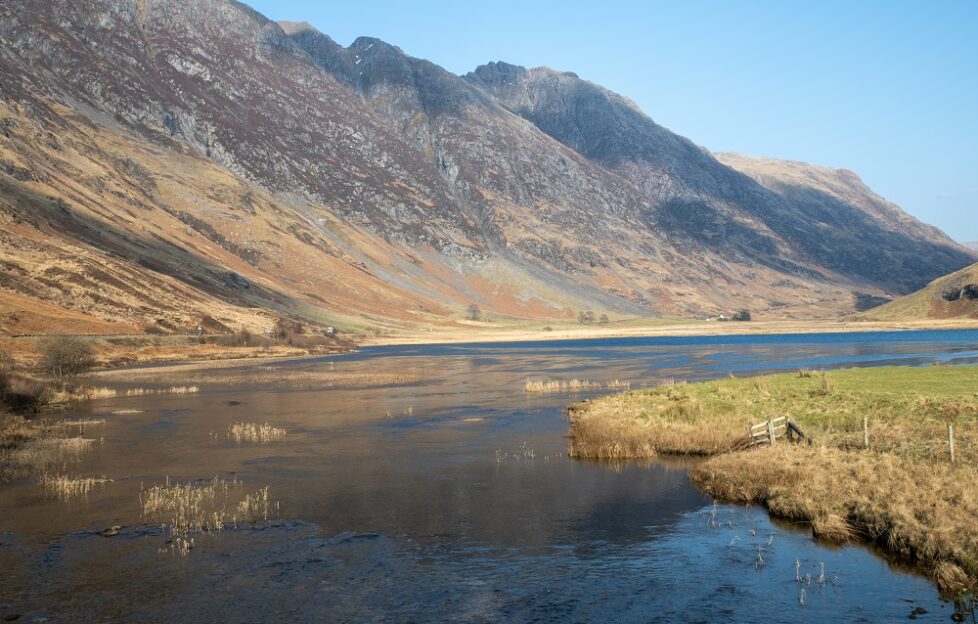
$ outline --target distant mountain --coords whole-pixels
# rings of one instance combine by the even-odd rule
[[[496,314],[536,318],[572,317],[580,309],[631,314],[706,315],[747,307],[759,318],[833,316],[857,310],[865,301],[905,293],[976,260],[976,254],[878,198],[852,173],[729,155],[718,157],[653,122],[629,100],[570,74],[490,62],[462,78],[377,39],[361,38],[345,48],[303,22],[278,24],[231,0],[12,0],[0,4],[0,299],[0,331],[17,332],[33,302],[51,318],[69,314],[77,327],[170,331],[204,323],[214,327],[264,326],[279,315],[362,328],[455,322],[470,302]]]
[[[860,314],[857,318],[864,320],[915,320],[969,318],[978,319],[978,264],[976,264],[936,280],[921,290]]]
[[[972,242],[968,242],[964,243],[964,246],[970,249],[977,250],[978,250],[978,241],[970,241]]]

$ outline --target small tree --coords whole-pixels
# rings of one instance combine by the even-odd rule
[[[95,363],[93,351],[88,342],[76,337],[64,336],[50,339],[44,344],[41,363],[44,370],[54,376],[59,382],[63,382],[89,370]]]
[[[602,325],[605,325],[609,323],[609,319],[607,315],[608,314],[601,314],[601,315],[598,322]]]
[[[751,313],[747,310],[741,310],[732,316],[732,320],[746,322],[751,321]]]
[[[473,321],[479,321],[482,317],[482,313],[478,305],[473,303],[467,307],[466,314],[466,318]]]
[[[273,337],[279,340],[290,340],[295,334],[304,334],[305,330],[305,326],[300,322],[285,318],[281,318],[277,320],[273,329]]]

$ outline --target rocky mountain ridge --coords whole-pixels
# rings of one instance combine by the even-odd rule
[[[470,302],[498,315],[537,318],[572,317],[580,308],[632,315],[703,315],[747,307],[761,317],[833,316],[856,309],[861,298],[901,294],[973,261],[976,255],[869,192],[855,176],[792,163],[782,165],[711,153],[656,124],[628,100],[568,73],[490,63],[461,78],[377,39],[361,38],[345,48],[306,24],[272,22],[240,3],[223,0],[15,0],[0,5],[0,185],[0,219],[5,246],[0,253],[0,330],[17,331],[13,317],[25,300],[42,301],[95,324],[171,330],[208,318],[223,326],[259,326],[279,315],[365,327],[455,322]]]

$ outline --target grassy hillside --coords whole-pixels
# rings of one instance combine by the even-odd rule
[[[855,319],[872,321],[970,318],[978,319],[978,263],[959,271],[938,279],[919,291],[858,315]]]

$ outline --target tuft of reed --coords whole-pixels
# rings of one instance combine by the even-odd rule
[[[97,444],[99,440],[80,436],[87,427],[100,425],[103,421],[95,419],[79,420],[34,420],[0,412],[0,484],[17,479],[40,475],[74,461]]]
[[[582,391],[606,388],[610,390],[627,390],[632,386],[630,381],[616,379],[603,384],[599,382],[576,378],[569,380],[535,380],[527,379],[524,384],[524,392],[529,393],[540,393],[544,394],[553,393]]]
[[[524,386],[525,392],[530,393],[552,393],[598,389],[602,387],[600,383],[582,379],[539,381],[535,381],[527,379]]]
[[[164,533],[169,538],[166,545],[159,550],[183,556],[194,548],[196,534],[222,531],[229,526],[236,527],[240,524],[253,524],[267,521],[271,514],[278,509],[278,503],[271,500],[267,486],[254,492],[244,493],[241,482],[235,480],[229,481],[217,477],[201,482],[171,483],[168,478],[165,483],[141,490],[139,498],[144,518],[161,523]]]
[[[236,422],[229,427],[228,438],[233,440],[237,443],[247,442],[266,443],[283,439],[287,433],[285,429],[275,427],[267,423],[254,423]]]
[[[72,394],[72,398],[76,400],[90,400],[120,397],[133,397],[159,395],[178,395],[195,394],[199,392],[199,386],[169,386],[171,387],[153,388],[139,387],[124,389],[118,389],[106,387],[84,387],[76,389]]]
[[[64,501],[79,497],[87,496],[89,492],[110,482],[106,477],[96,478],[85,478],[81,477],[75,478],[64,475],[52,475],[44,473],[40,479],[40,485],[50,494]]]

